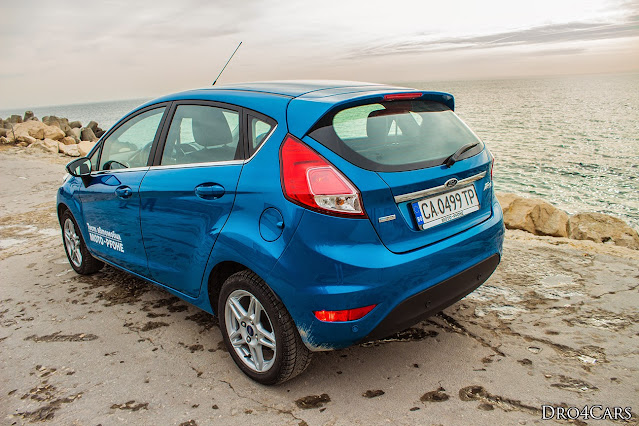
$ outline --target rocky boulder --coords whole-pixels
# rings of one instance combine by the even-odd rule
[[[31,120],[35,118],[33,111],[25,111],[24,118],[23,116],[23,121],[25,122],[29,120]]]
[[[600,213],[589,212],[587,213],[579,213],[572,216],[568,223],[568,230],[570,238],[581,240],[588,240],[605,243],[610,242],[617,245],[639,250],[639,234],[622,220],[615,217]]]
[[[502,208],[502,210],[506,210],[515,199],[521,198],[523,198],[515,194],[509,193],[495,193]]]
[[[58,142],[54,140],[50,139],[45,139],[41,141],[39,140],[29,145],[26,149],[32,150],[36,150],[53,153],[58,153],[59,149]]]
[[[74,143],[79,143],[80,141],[80,134],[79,130],[81,129],[70,128],[69,129],[65,131],[65,137],[69,137],[75,141]],[[78,130],[77,135],[76,134],[75,130]]]
[[[530,211],[532,219],[535,226],[535,230],[538,235],[546,235],[558,237],[568,237],[567,224],[569,217],[567,213],[557,208],[546,202],[541,202]]]
[[[42,139],[46,139],[59,140],[63,139],[65,136],[64,132],[58,128],[54,126],[48,126],[44,125],[42,128],[44,136]],[[35,121],[31,121],[28,123],[32,123]]]
[[[90,129],[95,133],[97,131],[98,127],[98,123],[95,121],[90,121],[87,125],[86,127]]]
[[[46,126],[44,130],[44,137],[49,139],[56,140],[56,141],[64,138],[65,137],[65,133],[60,129],[56,127],[52,126]]]
[[[27,146],[34,143],[38,141],[39,140],[27,134],[21,134],[16,136],[15,140],[11,140],[9,141],[15,142],[20,146]]]
[[[25,133],[32,137],[36,139],[40,139],[41,140],[45,138],[45,128],[49,127],[41,123],[35,122],[27,123],[22,123],[15,125],[14,130],[15,134],[18,136]]]
[[[8,144],[10,143],[6,137],[2,136],[0,136],[0,144]]]
[[[80,121],[73,121],[69,123],[69,126],[72,128],[81,128],[83,127]]]
[[[59,142],[56,140],[45,138],[42,143],[52,152],[57,153],[59,152]]]
[[[22,116],[13,114],[15,115],[11,115],[6,121],[7,121],[10,123],[15,124],[22,123]]]
[[[95,145],[97,143],[93,142],[87,141],[82,141],[77,145],[80,155],[81,156],[87,156],[88,154]]]
[[[520,229],[538,235],[544,235],[560,237],[567,237],[568,233],[567,229],[568,215],[561,210],[542,200],[536,199],[531,199],[516,196],[512,197],[502,197],[507,207],[503,209],[505,226],[510,229]]]
[[[65,136],[64,138],[60,140],[60,144],[61,143],[65,145],[74,145],[77,143],[75,139],[76,138],[74,138],[70,136]]]
[[[25,123],[19,123],[14,126],[14,131],[17,137],[25,134],[31,136],[36,139],[40,139],[41,140],[45,138],[45,127],[49,127],[39,122],[27,122]]]
[[[97,140],[98,139],[95,135],[92,129],[88,127],[85,127],[81,129],[81,140],[84,141],[90,141],[92,142]]]
[[[60,142],[58,144],[59,152],[72,157],[78,157],[80,156],[80,152],[78,148],[78,145],[74,144],[66,145],[64,143]]]
[[[60,120],[58,117],[54,116],[45,116],[42,118],[42,122],[50,126],[55,126],[61,129]]]
[[[13,130],[8,132],[8,139],[13,139],[13,135],[15,132],[15,140],[20,141],[20,136],[29,136],[41,140],[46,138],[54,140],[60,140],[66,135],[58,128],[54,126],[49,126],[39,121],[30,120],[26,122],[15,124]]]
[[[70,126],[67,118],[62,118],[55,116],[45,116],[42,120],[44,124],[57,127],[62,130],[65,134],[65,136],[69,136],[72,128]]]
[[[0,137],[6,137],[9,131],[9,129],[1,128],[0,129]]]

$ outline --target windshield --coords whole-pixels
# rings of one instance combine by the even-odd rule
[[[354,106],[331,113],[322,119],[312,130],[309,135],[354,164],[367,169],[377,171],[402,171],[435,166],[441,164],[450,156],[465,145],[478,143],[477,146],[461,155],[458,160],[475,155],[483,149],[483,145],[479,139],[457,116],[449,107],[439,102],[420,100],[392,101]]]

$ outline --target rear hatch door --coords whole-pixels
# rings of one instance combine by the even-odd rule
[[[452,97],[447,94],[413,92],[409,94],[385,95],[372,99],[351,101],[326,113],[307,134],[358,168],[349,168],[348,176],[362,193],[363,205],[380,239],[391,252],[403,253],[429,245],[462,232],[488,219],[492,213],[492,185],[491,178],[492,156],[481,141],[452,111]],[[388,188],[381,191],[377,182],[380,177]],[[373,180],[371,173],[378,175]]]
[[[492,193],[490,181],[490,162],[489,155],[480,155],[458,162],[451,169],[442,166],[405,172],[387,172],[378,174],[388,184],[392,197],[392,204],[370,206],[363,201],[371,221],[383,243],[392,251],[397,253],[410,251],[439,241],[457,234],[488,219],[491,215]]]

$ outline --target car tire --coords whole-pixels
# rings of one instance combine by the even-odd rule
[[[103,268],[104,263],[93,257],[89,252],[76,221],[70,211],[66,209],[61,218],[61,222],[62,235],[65,252],[70,264],[76,273],[83,275],[95,273]]]
[[[236,273],[227,279],[222,286],[218,303],[218,315],[220,327],[226,347],[236,364],[248,377],[262,384],[269,385],[281,383],[291,379],[304,371],[310,363],[311,353],[303,343],[293,320],[283,304],[274,294],[264,281],[252,271],[246,270]]]

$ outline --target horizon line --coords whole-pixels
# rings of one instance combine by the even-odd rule
[[[597,76],[618,76],[639,74],[639,69],[635,70],[616,72],[602,72],[566,74],[545,74],[522,76],[518,76],[487,78],[456,78],[452,79],[438,78],[426,80],[383,81],[372,83],[391,84],[400,85],[410,83],[450,82],[483,81],[502,81],[523,80],[546,79]],[[34,105],[27,107],[23,106],[17,107],[1,107],[0,111],[7,112],[14,110],[24,110],[22,116],[25,112],[36,108],[40,109],[47,108],[85,105],[89,105],[101,103],[141,101],[143,103],[162,96],[169,93],[178,93],[176,92],[170,92],[152,96],[144,96],[128,98],[105,99],[87,102],[76,102],[56,104]],[[231,83],[242,83],[240,81]],[[12,115],[21,115],[19,114],[9,114]],[[293,81],[298,79],[290,79]],[[203,88],[209,86],[201,86]],[[0,118],[4,118],[1,114]]]

